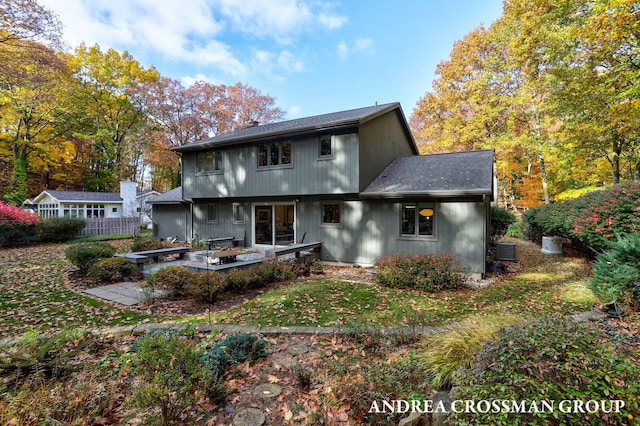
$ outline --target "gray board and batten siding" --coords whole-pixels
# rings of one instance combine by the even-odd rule
[[[440,253],[455,254],[460,262],[467,266],[472,273],[484,273],[484,251],[477,249],[477,244],[485,241],[485,222],[479,219],[487,205],[481,201],[473,202],[432,200],[435,213],[433,237],[418,237],[402,236],[400,230],[402,200],[345,200],[334,198],[319,199],[314,197],[289,201],[296,206],[295,237],[298,242],[305,234],[305,242],[322,241],[321,259],[325,260],[370,265],[380,256],[395,253],[421,254]],[[200,239],[228,236],[239,226],[246,230],[246,240],[250,245],[253,240],[253,228],[250,215],[251,201],[245,203],[245,224],[233,222],[233,203],[222,200],[216,203],[217,221],[207,221],[207,203],[197,203],[193,205],[194,223],[194,232]],[[341,224],[322,224],[321,207],[325,203],[341,203]]]
[[[454,255],[474,273],[483,274],[487,244],[489,202],[493,197],[493,151],[419,156],[399,104],[388,104],[243,129],[175,149],[182,155],[183,179],[182,193],[187,241],[193,238],[228,237],[243,228],[247,245],[255,244],[258,206],[286,204],[294,207],[293,241],[322,242],[321,259],[370,265],[380,256],[398,252],[411,254],[448,253]],[[433,210],[433,236],[401,236],[403,202],[429,203]],[[258,167],[258,145],[286,142],[291,144],[291,163],[276,167]],[[219,170],[198,173],[197,153],[213,149],[221,153]],[[340,205],[340,223],[321,223],[324,203]],[[332,155],[319,155],[320,137],[331,135]]]

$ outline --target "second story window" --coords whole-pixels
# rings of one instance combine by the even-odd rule
[[[291,142],[275,142],[271,143],[258,145],[258,167],[286,166],[291,165]]]
[[[197,155],[197,173],[210,173],[215,172],[222,171],[222,155],[221,151],[206,151],[204,152],[199,152]]]
[[[319,154],[320,158],[333,158],[333,150],[332,135],[322,135],[319,140]]]

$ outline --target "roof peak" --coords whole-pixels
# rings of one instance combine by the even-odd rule
[[[273,136],[290,134],[315,130],[319,130],[359,123],[363,120],[381,113],[385,113],[401,107],[397,101],[393,103],[380,104],[341,111],[327,113],[282,121],[262,124],[258,126],[246,127],[189,144],[173,149],[178,152],[193,150],[214,145],[221,145],[244,142],[256,139]]]

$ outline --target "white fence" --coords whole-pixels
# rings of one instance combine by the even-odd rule
[[[140,219],[137,217],[126,217],[122,218],[99,218],[85,219],[86,224],[81,233],[82,236],[117,235],[123,235],[136,234],[140,232]]]

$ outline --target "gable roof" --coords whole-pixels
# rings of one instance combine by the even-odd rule
[[[38,202],[47,194],[60,202],[97,202],[118,203],[122,202],[122,198],[120,197],[120,193],[106,192],[95,192],[75,191],[45,190],[33,200],[36,204]]]
[[[377,105],[355,109],[318,115],[314,116],[248,127],[172,149],[177,152],[193,151],[218,146],[232,145],[251,142],[271,137],[283,137],[295,135],[360,125],[379,116],[395,110],[399,113],[403,127],[409,138],[413,143],[413,138],[399,103]]]
[[[360,195],[363,198],[397,198],[418,197],[441,198],[468,196],[493,196],[493,175],[494,154],[492,150],[413,156],[398,157],[379,174],[364,190]]]
[[[176,204],[184,202],[182,195],[182,187],[180,186],[159,195],[150,199],[146,200],[146,204]]]

